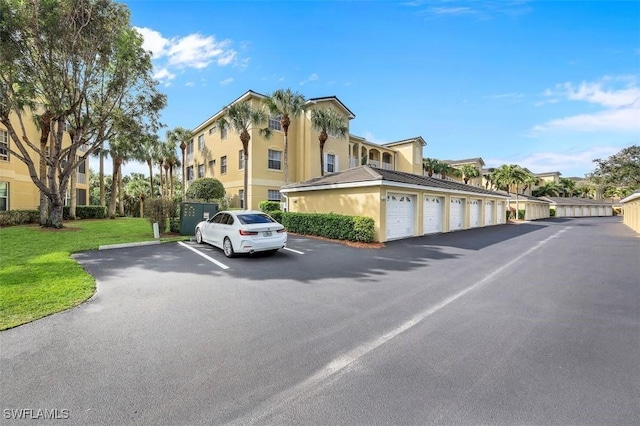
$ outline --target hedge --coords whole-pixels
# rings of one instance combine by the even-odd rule
[[[9,226],[25,224],[34,223],[39,223],[40,214],[38,210],[11,210],[0,212],[0,226]]]
[[[260,201],[258,207],[261,211],[268,213],[275,211],[279,211],[281,210],[280,206],[280,202],[274,201]]]
[[[323,213],[303,213],[281,212],[268,212],[273,218],[283,224],[288,231],[304,235],[313,235],[333,239],[354,241],[361,242],[372,242],[374,238],[374,223],[373,218],[357,216],[349,216],[332,213],[327,214]]]
[[[102,219],[106,218],[107,212],[107,208],[103,206],[76,206],[76,219]],[[70,208],[66,205],[63,209],[63,219],[70,219]]]

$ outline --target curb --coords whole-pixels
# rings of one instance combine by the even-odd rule
[[[156,241],[150,241],[130,243],[112,244],[99,246],[98,250],[104,250],[122,248],[142,246],[155,245],[159,245],[161,241],[157,240],[154,240]]]

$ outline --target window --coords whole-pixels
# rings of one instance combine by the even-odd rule
[[[204,134],[200,134],[198,137],[198,150],[202,151],[203,150],[205,145],[204,144]]]
[[[190,166],[186,168],[187,180],[189,182],[193,181],[194,177],[194,170],[193,166]]]
[[[8,132],[4,130],[0,130],[0,160],[8,161],[9,159],[9,145]]]
[[[337,163],[337,158],[335,154],[327,153],[329,154],[325,154],[325,172],[330,173],[334,173],[338,170]]]
[[[276,190],[269,189],[268,192],[268,201],[275,201],[280,202],[281,200],[281,198],[279,190],[276,189]]]
[[[81,174],[85,174],[86,172],[86,160],[82,161],[78,164],[77,172]],[[78,157],[78,161],[80,158],[81,157]]]
[[[205,166],[204,164],[200,164],[199,166],[198,164],[198,178],[204,178],[205,176]]]
[[[268,150],[268,169],[275,170],[281,170],[282,168],[282,153],[281,151],[273,150]]]
[[[225,127],[226,128],[222,128],[220,134],[222,140],[227,139],[227,128]]]
[[[221,157],[220,170],[221,174],[226,174],[227,172],[227,158],[228,157],[225,156]]]
[[[211,127],[208,132],[210,134],[208,135],[212,135],[215,134],[217,129],[215,125],[214,127]]]
[[[243,170],[245,165],[244,150],[240,150],[239,153],[239,170]]]
[[[9,207],[9,184],[6,182],[0,182],[0,211],[8,211]]]
[[[239,190],[239,207],[242,209],[244,209],[244,190]]]
[[[269,129],[274,130],[280,131],[282,130],[280,121],[282,116],[278,115],[276,116],[270,116],[269,119],[268,125]]]
[[[192,139],[187,145],[186,152],[186,162],[190,162],[193,161],[193,160],[194,143]]]
[[[76,189],[76,201],[77,205],[83,205],[81,206],[87,205],[87,190],[83,189]]]

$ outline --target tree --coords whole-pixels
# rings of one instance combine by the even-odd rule
[[[515,186],[516,204],[516,218],[518,217],[519,205],[518,195],[519,193],[519,186],[527,180],[529,173],[518,165],[513,164],[509,165],[504,164],[498,168],[496,168],[492,174],[491,180],[494,182],[499,189],[503,189],[509,193],[512,186]]]
[[[274,92],[268,97],[264,101],[267,108],[271,114],[280,116],[280,123],[284,136],[284,148],[283,152],[284,174],[285,185],[289,183],[288,168],[288,131],[292,118],[296,118],[302,113],[305,102],[305,97],[301,94],[297,92],[292,92],[291,89],[279,89]]]
[[[148,135],[140,140],[140,150],[138,151],[137,160],[145,162],[149,169],[149,196],[154,197],[153,164],[158,155],[160,144],[159,139],[157,135]]]
[[[423,161],[423,170],[427,173],[429,177],[432,177],[434,173],[436,173],[439,168],[441,163],[439,160],[432,158],[424,158]]]
[[[444,162],[439,162],[436,167],[435,172],[440,174],[441,179],[446,179],[447,175],[450,175],[459,176],[459,170],[453,167],[449,164]]]
[[[485,189],[493,188],[493,184],[492,175],[495,170],[495,168],[489,168],[485,174],[483,174],[483,177],[485,181]]]
[[[196,199],[208,202],[215,199],[223,198],[225,194],[225,190],[223,184],[218,180],[214,178],[201,178],[192,182],[186,192],[186,196],[191,199]]]
[[[315,108],[311,110],[311,124],[314,129],[319,131],[320,162],[321,170],[321,176],[324,176],[324,147],[329,134],[335,134],[342,138],[346,137],[348,134],[348,127],[345,123],[345,117],[333,109],[331,108]]]
[[[624,149],[604,160],[600,159],[592,160],[597,166],[591,175],[603,178],[604,182],[618,186],[624,187],[628,187],[632,190],[640,189],[640,145],[633,145]]]
[[[66,192],[71,176],[82,162],[96,150],[103,141],[110,140],[121,130],[120,122],[131,119],[151,125],[156,124],[158,112],[166,104],[166,98],[156,90],[157,83],[151,78],[152,68],[150,53],[142,49],[142,36],[130,26],[128,7],[111,0],[3,0],[0,4],[0,122],[5,125],[12,143],[8,152],[27,166],[32,181],[47,197],[51,211],[42,226],[62,227],[62,213]],[[41,114],[47,118],[50,141],[47,154],[26,135],[23,118],[31,114]],[[39,173],[34,164],[39,162],[41,157],[46,157],[46,177]],[[88,149],[81,155],[77,155],[78,148],[85,144]],[[63,143],[66,133],[70,141]]]
[[[245,209],[249,208],[248,201],[248,178],[249,158],[248,149],[251,136],[249,131],[252,126],[258,126],[267,120],[267,112],[262,108],[255,109],[251,106],[250,101],[244,101],[242,102],[233,104],[225,108],[226,116],[217,120],[217,125],[221,133],[230,127],[235,131],[240,134],[240,139],[243,148],[244,164],[243,205]],[[260,134],[266,138],[270,138],[271,132],[267,127],[259,130]]]
[[[186,181],[186,155],[185,155],[187,144],[192,140],[193,136],[191,131],[182,127],[175,127],[175,128],[167,132],[167,140],[176,142],[175,143],[179,146],[181,151],[182,165],[182,198],[184,199],[185,195]]]
[[[565,197],[573,197],[574,192],[576,187],[576,181],[572,179],[566,178],[561,178],[560,180],[560,184]]]
[[[555,197],[562,191],[562,187],[556,183],[552,181],[547,181],[533,191],[532,195],[536,197],[542,197],[546,196]]]
[[[467,184],[470,179],[475,178],[480,176],[480,171],[477,166],[469,164],[464,164],[458,168],[462,176],[464,183]]]

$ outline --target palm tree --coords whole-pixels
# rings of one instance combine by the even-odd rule
[[[267,120],[268,116],[264,109],[254,109],[248,100],[225,107],[226,117],[220,118],[216,123],[221,132],[230,127],[235,131],[240,134],[240,139],[243,148],[244,162],[243,207],[248,210],[248,172],[249,164],[248,160],[249,156],[249,142],[251,138],[249,131],[252,126],[258,126]],[[259,130],[260,134],[266,138],[270,138],[271,132],[267,127]]]
[[[525,170],[525,174],[526,173],[522,182],[525,185],[522,190],[522,194],[524,195],[527,189],[533,185],[537,185],[539,181],[534,175],[530,173]]]
[[[182,127],[177,127],[167,132],[167,138],[169,141],[173,141],[177,144],[178,142],[181,151],[182,163],[182,199],[184,200],[186,188],[186,158],[185,153],[187,145],[193,137],[193,135],[191,131]]]
[[[488,170],[487,168],[487,173],[483,174],[483,178],[485,179],[485,189],[493,188],[493,184],[492,175],[495,170],[495,168],[489,168]]]
[[[552,181],[547,181],[539,187],[533,191],[533,196],[537,197],[541,197],[548,196],[553,197],[557,196],[562,189],[558,184]]]
[[[513,164],[509,166],[505,164],[494,170],[491,180],[496,184],[499,189],[505,189],[509,194],[511,186],[515,186],[516,204],[516,218],[518,217],[519,207],[518,192],[519,194],[519,185],[525,182],[529,173],[518,165]]]
[[[139,146],[140,148],[137,156],[137,160],[146,162],[149,169],[149,180],[150,196],[153,197],[154,196],[153,173],[153,163],[155,160],[160,143],[157,135],[148,135],[143,137]]]
[[[172,199],[174,195],[174,185],[173,172],[175,167],[180,164],[176,154],[177,141],[172,139],[168,139],[166,143],[165,165],[165,169],[168,171],[168,175],[165,176],[165,180],[168,176],[169,195]]]
[[[320,162],[321,170],[321,176],[324,176],[324,146],[328,138],[328,134],[336,134],[343,138],[347,136],[348,132],[348,127],[345,123],[343,115],[331,108],[317,108],[311,110],[311,124],[314,129],[319,131]]]
[[[567,197],[572,197],[574,193],[574,191],[576,187],[576,181],[568,178],[561,178],[560,181],[560,185],[562,186],[564,194]]]
[[[291,119],[297,117],[302,113],[305,102],[305,97],[301,94],[297,92],[292,92],[291,89],[278,89],[263,101],[271,114],[280,116],[280,123],[284,136],[284,151],[283,149],[284,175],[285,185],[288,184],[288,130],[291,123]]]
[[[432,158],[424,158],[423,161],[423,170],[427,173],[429,177],[432,177],[435,172],[439,169],[439,165],[441,164],[439,160]]]
[[[462,176],[464,183],[467,184],[470,179],[475,178],[480,176],[480,172],[477,166],[470,164],[465,164],[461,166],[460,165],[459,170]]]
[[[447,175],[459,176],[459,170],[453,167],[449,164],[444,162],[439,162],[439,163],[436,168],[435,172],[440,174],[442,180],[446,179]]]

